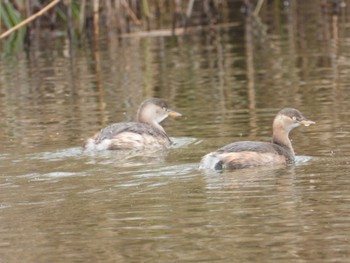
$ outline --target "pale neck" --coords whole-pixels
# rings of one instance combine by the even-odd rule
[[[272,142],[279,145],[284,148],[287,148],[293,155],[294,157],[294,150],[290,141],[289,136],[290,129],[287,130],[279,124],[275,123],[273,125],[273,131]]]
[[[165,134],[165,131],[163,127],[158,123],[155,121],[154,121],[150,123],[152,126],[164,132]]]
[[[137,119],[138,122],[144,123],[148,124],[161,131],[165,133],[165,131],[163,127],[155,120],[149,118],[147,115],[143,114],[138,114]]]

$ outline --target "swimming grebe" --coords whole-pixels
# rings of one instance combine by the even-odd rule
[[[237,169],[265,165],[289,164],[294,162],[294,151],[290,140],[288,136],[291,130],[301,125],[308,126],[316,123],[305,118],[298,110],[291,108],[284,108],[275,116],[273,123],[273,131],[272,142],[262,142],[248,141],[234,142],[204,156],[201,161],[199,169],[214,169],[218,170],[225,169]]]
[[[174,117],[181,116],[181,114],[172,110],[168,109],[167,104],[161,99],[155,98],[151,98],[144,101],[139,107],[137,113],[137,122],[122,122],[113,124],[102,129],[92,137],[87,140],[84,146],[85,149],[90,150],[112,150],[135,149],[143,149],[166,148],[171,145],[171,141],[163,128],[159,123],[160,123],[169,116]]]

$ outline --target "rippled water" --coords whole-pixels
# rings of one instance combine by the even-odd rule
[[[99,53],[100,63],[94,61],[88,48],[76,49],[72,59],[65,57],[59,39],[53,40],[52,47],[14,55],[0,60],[0,262],[6,262],[302,262],[348,262],[350,255],[350,143],[349,139],[350,59],[350,36],[347,23],[332,24],[315,31],[312,22],[298,29],[287,23],[279,31],[270,24],[271,31],[260,37],[254,23],[241,21],[235,25],[177,37],[125,38],[119,41],[112,37],[108,43],[101,40]],[[222,172],[197,170],[201,156],[230,142],[242,140],[270,140],[272,119],[279,109],[286,106],[298,108],[310,119],[316,121],[316,126],[295,129],[291,134],[297,157],[296,165],[288,167],[266,167]],[[183,118],[164,121],[164,127],[175,143],[174,148],[161,152],[111,152],[89,153],[80,148],[84,140],[109,123],[133,119],[139,103],[150,95],[167,99],[170,107],[184,114]]]

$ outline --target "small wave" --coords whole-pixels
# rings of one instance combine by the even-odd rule
[[[47,173],[32,173],[24,175],[19,176],[19,177],[30,178],[33,180],[39,180],[47,178],[60,178],[78,176],[83,176],[87,175],[83,172],[78,172],[80,173],[74,172],[49,172]]]
[[[54,161],[61,160],[73,157],[81,156],[82,152],[82,148],[80,147],[73,147],[75,148],[70,148],[56,151],[52,152],[46,152],[31,154],[28,158],[28,159],[37,160],[45,160]]]
[[[309,156],[295,156],[295,164],[298,165],[307,163],[313,159],[313,157]]]
[[[198,140],[199,139],[188,137],[172,137],[170,138],[173,143],[171,146],[171,148],[181,148],[192,144],[196,144],[202,142]]]

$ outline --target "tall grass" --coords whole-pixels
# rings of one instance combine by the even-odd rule
[[[100,28],[102,32],[122,34],[147,30],[158,29],[166,27],[188,25],[190,21],[194,21],[189,19],[197,16],[196,24],[208,24],[213,23],[220,14],[219,10],[230,0],[202,0],[192,1],[172,0],[61,0],[54,8],[49,10],[43,15],[37,18],[35,22],[28,23],[22,30],[26,30],[28,37],[34,28],[38,32],[43,29],[46,29],[67,31],[70,37],[82,38],[87,36],[90,37],[92,32],[98,32]],[[0,32],[10,29],[22,21],[29,16],[48,5],[53,0],[2,0],[0,3]],[[23,37],[22,41],[27,40]]]
[[[302,0],[293,0],[285,1],[275,0],[271,1],[257,0],[61,0],[55,7],[47,11],[33,21],[27,24],[19,30],[9,35],[5,41],[0,40],[0,46],[13,49],[30,44],[33,37],[38,35],[44,30],[50,30],[67,34],[69,41],[82,41],[104,34],[108,36],[112,34],[122,35],[158,29],[169,30],[174,34],[178,31],[174,30],[179,27],[187,27],[201,25],[211,25],[217,23],[227,22],[231,19],[230,14],[233,8],[241,8],[241,12],[253,14],[258,25],[263,28],[264,24],[271,16],[282,17],[282,10],[292,6],[300,6],[300,11],[304,5]],[[32,16],[55,0],[0,0],[0,34],[10,29],[27,18]],[[345,0],[332,0],[324,1],[320,8],[319,0],[311,0],[307,3],[314,3],[319,9],[329,13],[333,10],[333,15],[341,15],[345,17],[350,11],[349,5],[345,5]],[[293,20],[298,21],[297,13]],[[298,5],[299,1],[303,5]]]
[[[19,10],[17,6],[17,2],[22,2],[20,1],[16,1],[2,0],[4,1],[0,1],[0,29],[5,28],[5,29],[9,29],[13,27],[17,24],[21,22],[23,16],[21,12],[21,10]],[[20,48],[22,43],[25,36],[25,29],[23,28],[19,30],[14,34],[10,35],[6,42],[2,43],[3,46],[5,50],[16,50]]]

